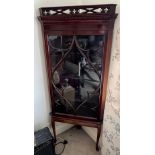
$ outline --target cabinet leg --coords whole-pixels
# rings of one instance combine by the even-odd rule
[[[97,128],[97,135],[96,146],[96,150],[99,151],[99,140],[101,132],[101,126],[100,124]]]
[[[52,120],[52,125],[54,137],[54,141],[56,142],[56,131],[55,126],[55,122],[56,121]]]

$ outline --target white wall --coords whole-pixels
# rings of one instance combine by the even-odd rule
[[[34,129],[36,130],[49,125],[49,117],[48,113],[50,112],[50,108],[49,99],[47,88],[47,79],[46,74],[44,57],[43,52],[43,44],[42,42],[40,24],[36,17],[38,14],[39,13],[36,5],[38,1],[35,0],[35,9],[34,28],[34,39],[35,37],[34,44],[34,78],[35,76],[34,83],[34,122]]]
[[[34,110],[35,108],[34,115],[34,121],[35,119],[34,125],[34,129],[36,130],[45,126],[49,126],[50,122],[50,119],[48,113],[50,112],[49,95],[47,89],[47,79],[45,67],[45,62],[43,52],[43,46],[41,32],[40,24],[38,20],[37,21],[37,17],[39,14],[38,8],[46,6],[56,6],[75,5],[79,5],[98,4],[104,4],[108,3],[119,4],[119,2],[119,0],[95,0],[97,1],[91,0],[75,0],[77,1],[69,0],[34,0],[34,5],[35,13],[34,24],[35,28],[34,30],[35,46],[34,52],[35,50],[35,59],[34,63],[35,69],[34,67],[35,73],[35,77],[34,81],[35,87],[34,85],[35,91],[34,95],[35,93]],[[92,128],[84,127],[83,128],[95,141],[96,139],[96,129]],[[71,127],[71,125],[69,125],[58,123],[57,126],[57,133],[59,133]],[[119,5],[118,5],[115,12],[119,12]]]
[[[34,81],[34,130],[37,130],[46,126],[50,126],[50,121],[49,112],[51,111],[50,106],[50,102],[48,89],[47,84],[47,79],[46,72],[44,55],[43,48],[43,44],[41,31],[41,27],[39,22],[37,18],[38,15],[39,17],[39,10],[38,8],[46,6],[73,5],[79,5],[80,3],[80,1],[74,2],[76,1],[68,0],[69,1],[61,0],[34,0],[34,12],[35,10],[34,17],[34,39],[35,37],[34,44],[34,78],[35,76]],[[56,124],[57,134],[71,127],[71,125],[70,125],[58,123]]]

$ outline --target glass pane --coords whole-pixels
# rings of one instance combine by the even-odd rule
[[[49,51],[52,64],[52,77],[51,81],[53,85],[56,108],[56,112],[61,113],[79,115],[77,116],[97,117],[98,111],[100,91],[102,76],[101,77],[103,54],[104,36],[98,35],[91,35],[93,36],[85,35],[81,35],[77,36],[48,36],[49,46]]]

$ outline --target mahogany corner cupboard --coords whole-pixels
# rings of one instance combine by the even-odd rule
[[[116,6],[115,4],[108,4],[104,5],[67,6],[63,7],[46,7],[40,8],[40,15],[38,18],[41,23],[44,43],[44,50],[46,61],[46,65],[48,77],[48,83],[50,95],[52,112],[51,117],[51,121],[55,139],[56,139],[55,122],[71,123],[72,124],[97,128],[97,132],[96,149],[99,150],[98,144],[101,131],[101,127],[103,120],[107,86],[110,57],[111,50],[113,29],[115,20],[117,16],[115,12]]]

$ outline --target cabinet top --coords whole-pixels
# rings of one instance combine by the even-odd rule
[[[50,19],[69,19],[73,18],[74,19],[108,19],[115,19],[117,16],[116,12],[115,14],[116,4],[103,4],[101,5],[89,5],[71,6],[53,7],[43,7],[39,9],[40,11],[40,18],[43,19],[43,18]]]

